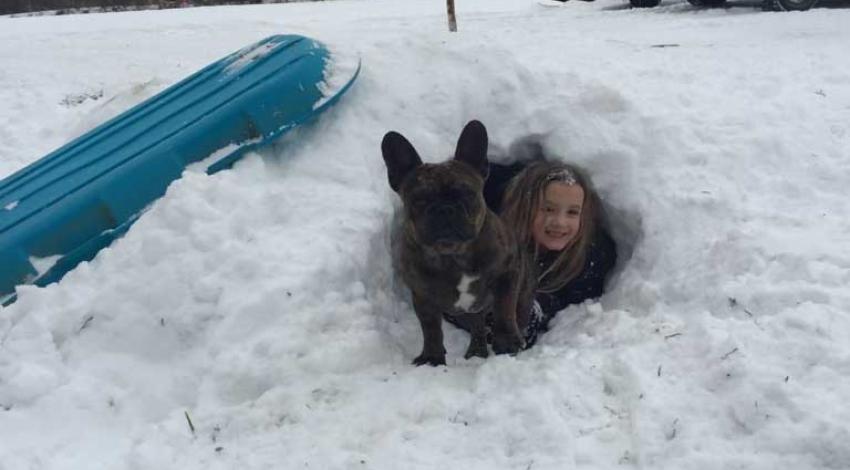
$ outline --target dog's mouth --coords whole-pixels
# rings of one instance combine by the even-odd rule
[[[468,241],[461,241],[454,239],[441,239],[432,244],[432,246],[438,253],[445,254],[453,254],[458,253],[463,251],[468,243]]]
[[[429,219],[425,221],[424,228],[421,232],[423,242],[439,248],[450,249],[464,245],[476,238],[476,233],[473,226],[464,220]]]

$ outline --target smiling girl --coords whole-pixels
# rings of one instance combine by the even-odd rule
[[[488,204],[514,231],[519,242],[526,250],[536,269],[537,286],[535,294],[535,304],[525,329],[527,347],[533,346],[540,332],[548,330],[548,324],[555,314],[570,305],[603,295],[606,278],[616,263],[616,247],[605,226],[602,206],[589,178],[577,166],[557,161],[546,161],[538,158],[530,163],[522,162],[507,166],[491,164],[489,177],[485,186],[485,198]]]

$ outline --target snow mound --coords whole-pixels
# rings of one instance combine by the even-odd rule
[[[552,469],[575,468],[844,468],[850,460],[848,421],[850,308],[850,212],[845,192],[850,173],[847,134],[850,69],[846,57],[848,10],[816,10],[800,14],[749,14],[747,10],[702,11],[677,3],[650,10],[624,10],[613,0],[542,9],[532,0],[474,0],[458,2],[458,34],[448,34],[440,2],[346,1],[5,20],[0,37],[0,101],[0,174],[10,174],[97,121],[111,99],[144,99],[123,90],[131,83],[171,83],[238,47],[283,30],[358,49],[364,65],[357,83],[337,107],[263,151],[212,177],[188,170],[123,238],[50,288],[21,287],[17,303],[0,311],[0,463],[3,469],[128,468],[487,468]],[[446,325],[447,368],[411,367],[422,339],[404,287],[392,270],[388,237],[398,197],[389,189],[379,149],[381,136],[391,128],[406,135],[429,162],[450,156],[461,128],[471,118],[486,123],[495,155],[523,136],[540,135],[548,152],[588,168],[609,212],[622,256],[605,297],[564,310],[535,347],[514,357],[462,360],[467,335]],[[103,88],[105,99],[69,107],[60,104],[63,95]]]

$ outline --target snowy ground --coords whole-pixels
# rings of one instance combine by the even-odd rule
[[[532,0],[457,0],[459,33],[448,34],[442,1],[379,0],[194,9],[0,20],[0,177],[9,174],[213,60],[272,33],[301,33],[361,53],[364,70],[346,98],[315,125],[213,177],[190,171],[116,244],[48,289],[21,288],[18,303],[0,311],[0,469],[434,469],[843,469],[850,468],[850,205],[846,190],[850,177],[850,9],[818,9],[803,13],[765,13],[749,7],[699,11],[684,3],[667,3],[656,9],[630,10],[619,0],[544,7]],[[550,151],[588,167],[609,208],[622,252],[617,273],[602,301],[566,309],[536,348],[516,356],[463,361],[466,335],[446,326],[449,365],[443,369],[408,365],[421,346],[421,332],[387,255],[387,228],[397,199],[387,185],[378,143],[389,128],[404,132],[430,161],[449,156],[462,125],[474,117],[488,125],[495,155],[517,137],[544,132]]]

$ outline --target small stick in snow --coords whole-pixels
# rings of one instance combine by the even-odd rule
[[[666,437],[668,441],[675,439],[675,438],[677,434],[677,425],[679,420],[677,417],[672,423],[671,430],[667,435]]]
[[[190,429],[192,434],[194,435],[195,433],[195,428],[190,417],[188,413],[188,411],[184,411],[184,414],[188,423]]]
[[[723,355],[721,359],[724,360],[728,358],[730,356],[738,351],[738,349],[736,346],[734,349]]]
[[[660,365],[659,364],[657,371],[657,376],[660,377],[661,377],[662,366]]]
[[[93,319],[95,315],[90,315],[86,316],[82,324],[78,330],[78,333],[82,332],[85,328],[87,328]]]
[[[747,308],[743,306],[743,310],[748,317],[753,320],[754,323],[758,328],[763,330],[757,319],[751,311]],[[732,297],[728,298],[730,308],[735,308],[739,306],[738,300]]]
[[[447,0],[447,10],[449,30],[451,32],[457,32],[457,25],[456,20],[454,0]]]
[[[678,332],[676,333],[675,333],[668,335],[665,336],[665,340],[667,340],[675,337],[680,336],[683,334],[679,332]]]

